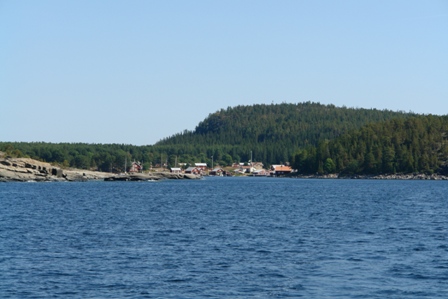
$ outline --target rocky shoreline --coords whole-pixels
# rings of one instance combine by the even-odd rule
[[[297,175],[292,177],[297,178],[302,178],[307,179],[311,178],[316,179],[361,179],[384,180],[448,180],[448,176],[441,175],[437,174],[431,174],[431,175],[419,173],[413,174],[392,174],[370,175],[342,175],[338,174],[316,175]]]
[[[31,181],[35,182],[80,181],[91,181],[95,180],[112,181],[156,181],[164,179],[197,179],[201,178],[200,176],[189,174],[162,172],[140,173],[132,174],[116,174],[105,172],[91,171],[79,169],[63,169],[48,163],[26,158],[20,158],[0,157],[0,182],[24,182]],[[416,173],[414,174],[396,174],[374,175],[342,175],[338,174],[316,175],[293,175],[292,178],[313,179],[363,179],[386,180],[448,180],[448,176],[436,174],[426,174]]]
[[[43,162],[28,158],[0,158],[0,182],[21,182],[34,181],[38,182],[55,181],[79,181],[98,180],[102,180],[106,177],[113,174],[99,172],[75,169],[63,169],[49,163]]]
[[[111,173],[85,170],[79,169],[63,169],[46,162],[42,162],[28,158],[12,158],[8,157],[4,158],[0,157],[0,182],[58,182],[69,181],[69,182],[80,181],[153,181],[165,179],[196,179],[201,178],[195,175],[185,174],[177,174],[161,172],[145,174],[141,173],[137,174],[130,174],[120,175]]]
[[[152,173],[146,173],[126,174],[112,175],[112,176],[104,178],[105,181],[156,181],[164,179],[198,179],[202,177],[192,174],[173,173],[167,172],[154,172]]]

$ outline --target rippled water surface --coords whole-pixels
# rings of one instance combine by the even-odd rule
[[[198,181],[50,183],[0,183],[0,298],[285,298],[448,298],[448,182],[428,181],[312,180],[259,178],[208,178]]]

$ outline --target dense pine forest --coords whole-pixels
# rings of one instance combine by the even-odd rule
[[[436,172],[444,175],[448,174],[448,116],[432,116],[415,116],[407,118],[399,118],[377,123],[369,124],[332,140],[321,140],[318,145],[298,150],[291,159],[293,168],[300,169],[300,173],[338,173],[350,175],[355,174],[372,174],[421,173],[431,174]]]
[[[162,151],[171,152],[177,155],[190,154],[198,156],[205,152],[205,159],[213,155],[216,160],[232,161],[249,161],[252,155],[253,161],[260,161],[268,165],[288,162],[293,153],[299,148],[311,145],[317,145],[320,140],[330,140],[347,132],[369,123],[373,123],[389,119],[409,116],[410,114],[385,110],[365,109],[338,108],[332,105],[324,105],[317,103],[306,102],[295,104],[259,105],[230,107],[211,114],[192,131],[185,131],[160,141],[154,146]]]
[[[447,158],[447,117],[418,115],[410,113],[371,109],[357,109],[307,102],[306,103],[261,105],[229,107],[211,114],[206,118],[192,131],[185,131],[164,139],[153,145],[139,146],[120,144],[44,143],[0,143],[0,150],[12,156],[25,156],[59,164],[63,166],[106,171],[123,171],[125,161],[137,160],[143,162],[145,170],[161,164],[172,167],[176,163],[212,162],[224,166],[237,162],[246,162],[252,157],[254,161],[260,161],[267,165],[290,162],[293,167],[301,173],[344,173],[351,174],[360,173],[367,174],[408,172],[442,172]]]

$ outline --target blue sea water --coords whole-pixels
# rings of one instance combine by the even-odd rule
[[[202,180],[169,180],[158,182],[15,183],[0,183],[0,298],[403,298],[448,298],[448,182],[438,181],[315,180],[271,178],[207,178]]]

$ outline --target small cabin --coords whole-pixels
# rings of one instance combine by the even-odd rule
[[[171,169],[170,167],[170,172],[173,173],[181,173],[182,171],[182,169],[181,168],[173,167]]]
[[[190,167],[185,170],[186,175],[187,174],[192,174],[201,175],[202,173],[202,169],[195,167]]]
[[[134,161],[131,165],[129,171],[131,173],[139,173],[143,171],[143,167],[141,163],[140,162],[136,162]]]
[[[205,163],[195,163],[195,167],[202,170],[206,170],[207,168],[207,164]]]
[[[270,173],[275,176],[280,176],[284,175],[289,174],[292,172],[292,168],[290,166],[280,165],[273,165],[272,168],[273,168],[273,172]]]

